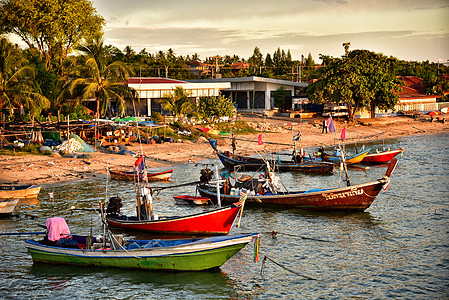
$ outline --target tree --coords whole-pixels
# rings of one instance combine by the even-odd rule
[[[10,118],[13,114],[13,108],[22,107],[27,110],[32,116],[36,116],[40,113],[41,109],[45,109],[50,106],[50,102],[46,97],[42,95],[34,80],[35,73],[33,68],[26,66],[21,68],[17,63],[20,59],[17,58],[19,51],[18,46],[12,44],[5,38],[0,38],[0,109],[7,109],[10,113]]]
[[[198,111],[202,117],[210,120],[214,117],[218,117],[217,118],[225,116],[233,117],[235,115],[235,111],[234,106],[230,98],[225,97],[221,95],[217,97],[200,97],[198,104]]]
[[[277,108],[278,107],[280,112],[284,112],[287,108],[285,106],[285,101],[286,97],[290,96],[290,91],[286,90],[284,86],[282,86],[277,89],[277,90],[273,92],[274,104]]]
[[[383,109],[393,109],[398,102],[398,94],[401,89],[399,85],[403,83],[391,71],[394,60],[383,55],[374,53],[367,50],[355,50],[348,53],[346,58],[329,60],[323,71],[322,77],[317,81],[308,86],[307,93],[313,102],[318,103],[322,103],[326,101],[331,101],[336,103],[345,102],[349,105],[349,116],[352,120],[355,112],[360,108],[365,107],[371,108],[371,116],[374,117],[376,107]]]
[[[106,50],[102,37],[96,37],[88,43],[83,44],[76,49],[85,54],[86,60],[81,72],[81,76],[70,81],[65,90],[59,97],[60,102],[68,96],[66,95],[78,96],[78,100],[85,100],[89,98],[94,97],[96,101],[96,112],[97,118],[101,115],[105,114],[113,98],[116,102],[118,115],[123,116],[126,110],[125,102],[128,100],[130,101],[135,99],[135,90],[128,87],[126,83],[130,73],[127,67],[121,61],[115,61],[110,64],[106,65],[106,60],[105,56]],[[77,93],[81,91],[80,95]]]
[[[255,47],[253,54],[248,60],[249,63],[254,67],[259,67],[263,65],[263,55],[258,47]]]
[[[163,99],[159,100],[165,110],[171,111],[177,120],[181,120],[183,116],[187,115],[195,110],[195,104],[189,96],[191,96],[180,86],[176,86],[172,92],[167,93]]]
[[[30,49],[37,49],[46,62],[47,68],[49,68],[51,59],[59,58],[61,65],[63,60],[80,41],[98,34],[102,31],[102,27],[105,23],[104,19],[96,13],[91,1],[87,0],[4,0],[0,7],[0,31],[6,33],[12,33],[17,35],[27,44]]]

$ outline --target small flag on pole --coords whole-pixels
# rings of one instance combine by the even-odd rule
[[[341,139],[344,140],[345,138],[346,127],[345,129],[344,127],[341,133]]]
[[[143,171],[145,167],[145,163],[144,158],[145,157],[141,156],[136,160],[135,165],[135,170],[139,173]]]
[[[262,145],[263,143],[262,138],[262,134],[259,134],[258,139],[258,145]]]
[[[331,117],[329,117],[327,121],[327,126],[329,130],[330,133],[331,131],[331,133],[336,131]]]
[[[138,175],[140,179],[144,179],[146,178],[146,174],[145,161],[144,156],[141,156],[136,160],[135,165],[135,171],[137,175]]]

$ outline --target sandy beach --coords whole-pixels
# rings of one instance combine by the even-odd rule
[[[336,143],[342,129],[346,126],[346,139],[347,143],[356,142],[361,146],[364,141],[415,135],[449,132],[449,122],[443,122],[442,119],[449,120],[449,115],[440,115],[438,120],[431,121],[427,118],[391,117],[359,120],[353,123],[347,123],[334,120],[337,133],[322,133],[321,119],[309,119],[305,120],[282,118],[263,118],[256,116],[247,116],[239,118],[257,127],[263,126],[267,131],[263,133],[263,139],[264,145],[258,145],[258,134],[236,136],[237,146],[236,153],[253,155],[257,151],[262,151],[265,146],[268,152],[276,152],[293,148],[292,136],[301,131],[301,146],[305,148],[332,145]],[[0,183],[13,184],[49,184],[63,181],[87,179],[92,177],[105,176],[107,166],[112,169],[125,170],[131,169],[136,159],[135,157],[128,155],[110,154],[98,151],[90,154],[91,158],[68,158],[55,156],[33,155],[16,156],[0,155]],[[142,148],[144,153],[149,159],[150,167],[166,167],[216,157],[206,139],[201,138],[195,141],[189,141],[159,144],[143,144],[133,143],[126,148],[135,153],[140,153]],[[222,150],[232,150],[230,139],[219,137],[217,146]]]

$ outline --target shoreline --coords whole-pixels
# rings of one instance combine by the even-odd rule
[[[69,158],[29,154],[17,156],[0,155],[0,184],[13,184],[17,185],[32,184],[46,185],[61,182],[86,179],[104,176],[106,172],[106,165],[111,169],[126,170],[132,169],[136,158],[130,155],[111,154],[98,151],[90,154],[91,158]],[[277,118],[241,117],[241,120],[249,122],[255,126],[260,123],[271,131],[262,133],[263,146],[257,143],[259,134],[241,135],[236,135],[236,154],[251,155],[264,150],[264,146],[268,152],[279,152],[293,148],[292,136],[301,131],[301,147],[308,148],[334,145],[340,137],[341,130],[345,127],[345,123],[335,120],[336,134],[322,133],[321,121],[310,119],[305,120],[301,123],[293,119]],[[449,133],[449,122],[438,121],[434,122],[424,119],[413,119],[406,117],[384,117],[386,118],[364,119],[346,125],[346,144],[370,142],[379,140],[426,134]],[[217,158],[207,140],[201,138],[194,142],[186,141],[180,143],[146,144],[141,145],[134,143],[126,148],[135,153],[139,153],[141,148],[148,159],[149,167],[156,168],[168,167],[191,162],[196,162],[206,159]],[[218,149],[232,151],[230,138],[218,138]],[[449,120],[446,113],[445,118]]]

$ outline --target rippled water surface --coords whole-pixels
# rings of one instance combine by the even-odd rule
[[[0,236],[0,298],[45,299],[103,298],[114,299],[255,299],[351,298],[374,299],[396,298],[421,299],[449,298],[449,163],[449,134],[438,134],[386,140],[384,146],[392,148],[402,147],[406,149],[392,177],[390,187],[379,195],[371,207],[363,213],[315,213],[292,209],[281,209],[245,207],[241,228],[233,228],[231,233],[262,232],[260,262],[253,262],[253,245],[247,246],[217,271],[171,273],[39,264],[34,265],[22,242],[34,236]],[[98,201],[105,199],[106,184],[104,178],[94,180],[65,183],[44,186],[37,200],[22,201],[12,217],[0,218],[0,232],[17,232],[40,231],[47,217],[60,216],[65,217],[72,232],[84,234],[101,232],[99,217],[93,214],[78,211],[71,214],[68,210],[72,205],[81,208],[98,207]],[[178,205],[172,200],[174,195],[195,193],[194,186],[163,190],[155,199],[154,210],[161,215],[182,215],[202,211],[204,208]],[[340,173],[325,176],[285,173],[280,176],[289,190],[339,186]],[[119,194],[125,199],[124,213],[134,214],[134,186],[130,183],[112,180],[108,186],[108,196]],[[156,183],[153,186],[168,186],[198,180],[201,164],[186,164],[176,167],[170,184]],[[382,178],[387,166],[372,167],[366,172],[350,169],[351,183],[355,184]],[[149,238],[149,235],[128,233],[128,237]],[[275,239],[268,233],[273,230],[280,232]],[[49,201],[48,192],[54,192],[54,201]],[[379,143],[366,146],[382,147]],[[218,160],[209,160],[218,165]]]

